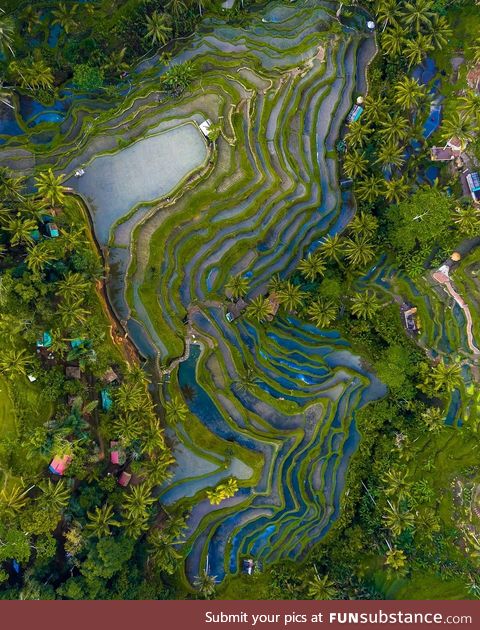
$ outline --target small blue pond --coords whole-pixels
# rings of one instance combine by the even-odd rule
[[[441,121],[441,116],[442,108],[439,104],[431,107],[430,114],[427,120],[424,125],[423,132],[423,138],[427,139],[439,128]]]

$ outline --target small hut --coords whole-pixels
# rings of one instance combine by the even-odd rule
[[[49,466],[49,471],[54,474],[62,476],[73,458],[69,455],[64,455],[62,456],[55,456],[52,460]]]
[[[66,366],[65,371],[66,377],[70,379],[80,380],[81,378],[81,370],[79,366]]]
[[[133,476],[129,473],[125,471],[123,471],[119,477],[118,480],[119,485],[123,487],[127,487],[129,484],[132,477]]]

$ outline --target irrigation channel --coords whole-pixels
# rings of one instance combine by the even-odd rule
[[[65,120],[63,147],[34,149],[7,143],[3,153],[11,166],[21,171],[48,164],[69,176],[69,183],[88,204],[95,233],[108,262],[108,293],[111,304],[152,371],[163,398],[182,397],[191,413],[187,420],[167,429],[177,458],[173,478],[161,491],[160,500],[167,506],[180,504],[191,509],[183,550],[185,578],[191,581],[206,567],[219,580],[242,569],[242,558],[255,558],[260,564],[299,557],[324,536],[338,516],[348,463],[360,440],[354,414],[361,406],[386,394],[386,387],[350,352],[348,342],[333,330],[323,330],[283,315],[266,327],[240,318],[230,324],[225,317],[224,286],[228,277],[241,273],[250,279],[249,299],[265,291],[271,275],[289,276],[305,253],[316,248],[324,234],[342,231],[353,216],[354,202],[349,192],[340,191],[335,146],[342,125],[356,95],[367,92],[366,70],[376,51],[374,36],[366,31],[364,16],[356,10],[350,26],[333,30],[336,4],[306,0],[291,5],[274,2],[252,14],[244,28],[218,18],[204,19],[197,32],[173,58],[172,63],[195,62],[198,77],[186,94],[172,100],[160,92],[159,76],[167,70],[157,56],[141,63],[132,75],[130,90],[118,108],[72,108]],[[421,333],[425,343],[448,355],[454,343],[466,348],[457,323],[438,306],[423,298],[412,283],[381,260],[359,283],[388,293],[399,290],[415,303],[428,324]],[[204,492],[231,476],[238,480],[239,492],[217,505],[211,505]],[[213,143],[203,137],[198,124],[207,118],[221,126],[221,136]],[[255,387],[245,390],[238,379],[248,366],[256,375]],[[73,171],[82,166],[85,176],[74,179]],[[451,420],[453,425],[460,405],[458,395]]]

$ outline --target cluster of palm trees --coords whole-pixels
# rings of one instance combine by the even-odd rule
[[[458,141],[462,150],[465,150],[469,143],[475,140],[476,136],[480,130],[480,95],[474,89],[468,89],[465,94],[459,98],[458,107],[449,114],[445,119],[442,124],[441,132],[443,140],[448,141],[454,138]]]
[[[409,0],[405,1],[389,0],[374,0],[373,7],[381,33],[380,40],[383,53],[390,57],[401,57],[406,58],[409,68],[422,62],[426,55],[433,50],[445,46],[451,36],[452,32],[447,19],[435,11],[434,0]]]
[[[234,496],[238,490],[238,482],[236,478],[231,477],[211,490],[207,490],[206,495],[212,505],[217,505],[221,503],[224,499],[230,498]]]

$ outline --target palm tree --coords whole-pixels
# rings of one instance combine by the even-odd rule
[[[353,179],[360,177],[365,174],[368,166],[368,161],[364,153],[360,153],[355,150],[348,153],[345,157],[343,168],[347,176]]]
[[[329,234],[323,238],[319,246],[318,251],[327,259],[333,260],[338,263],[341,257],[343,247],[340,235],[336,234],[333,235]]]
[[[413,26],[417,32],[421,32],[422,28],[431,29],[433,18],[434,20],[435,12],[432,8],[433,4],[432,0],[417,0],[413,1],[409,1],[404,4],[404,8],[401,14],[405,23],[409,26]]]
[[[178,562],[181,558],[181,554],[177,552],[173,545],[173,539],[164,530],[156,529],[148,536],[148,562],[152,563],[156,568],[170,575],[174,573],[178,565]]]
[[[236,383],[238,390],[246,392],[252,390],[258,382],[259,380],[254,370],[247,366],[242,373],[240,373]]]
[[[25,507],[28,501],[28,493],[31,489],[24,490],[24,488],[17,484],[8,486],[4,486],[0,492],[0,513],[8,517],[14,517]]]
[[[25,178],[21,176],[15,176],[14,172],[7,167],[0,167],[0,193],[4,200],[23,201],[23,196],[25,184]]]
[[[15,76],[17,81],[22,88],[33,90],[41,89],[46,90],[52,90],[54,83],[54,77],[52,69],[48,66],[44,60],[36,60],[29,65],[25,62],[12,61],[8,68],[10,73]]]
[[[310,320],[319,328],[328,328],[335,319],[337,314],[338,308],[335,302],[330,299],[321,297],[312,301],[308,306],[306,310]]]
[[[424,97],[425,99],[425,88],[419,84],[417,80],[406,75],[399,81],[395,84],[394,88],[395,102],[400,106],[410,110],[417,108]]]
[[[0,8],[0,54],[6,56],[10,55],[14,56],[14,51],[12,46],[15,32],[15,24],[14,19],[10,16],[6,14],[4,10]]]
[[[454,111],[443,121],[442,130],[442,138],[447,141],[453,137],[457,138],[460,142],[463,151],[469,143],[475,139],[475,130],[468,119],[463,112],[461,115],[458,111]]]
[[[52,20],[52,25],[59,24],[68,36],[77,26],[77,22],[75,20],[76,12],[77,14],[78,4],[76,3],[68,7],[64,3],[60,3],[57,9],[52,11],[52,15],[54,16],[54,20]]]
[[[82,300],[68,300],[64,299],[57,308],[57,313],[60,317],[63,327],[69,330],[72,330],[80,324],[85,324],[91,314],[87,309],[83,308],[82,304]]]
[[[117,76],[124,72],[128,70],[129,64],[125,61],[125,57],[127,49],[125,45],[121,50],[115,50],[111,52],[109,57],[105,64],[105,70],[109,75],[113,76]]]
[[[87,512],[88,522],[85,527],[85,529],[91,532],[93,536],[100,538],[111,535],[111,527],[120,527],[120,522],[115,519],[112,506],[107,503],[100,507],[96,507],[94,512]]]
[[[378,97],[367,95],[364,101],[365,108],[364,119],[375,124],[379,123],[383,119],[385,114],[387,110],[386,100],[382,97],[378,96]]]
[[[398,22],[397,21],[398,16],[399,18],[398,4],[397,0],[381,0],[376,3],[376,15],[378,22],[383,23],[383,31],[388,26],[396,26]]]
[[[461,97],[460,100],[462,104],[460,108],[461,113],[474,122],[478,126],[480,122],[480,94],[473,90],[468,90],[465,96]]]
[[[12,379],[22,376],[26,376],[28,368],[31,363],[31,358],[25,349],[9,348],[2,351],[0,358],[0,370],[7,378]]]
[[[206,490],[206,495],[212,505],[216,505],[220,504],[224,500],[230,498],[234,496],[238,490],[238,483],[237,479],[233,478],[229,478],[225,483],[219,484],[211,490]]]
[[[397,468],[389,469],[382,478],[382,481],[386,484],[385,493],[388,496],[393,496],[401,500],[408,498],[410,494],[411,482],[407,480],[408,473]]]
[[[349,124],[348,131],[344,138],[346,142],[348,147],[363,147],[367,140],[369,134],[372,130],[370,123],[361,121],[356,121]]]
[[[315,568],[315,572],[309,583],[307,592],[309,598],[317,600],[333,600],[337,594],[337,590],[327,574],[321,577]]]
[[[57,283],[57,294],[65,300],[72,301],[81,300],[90,286],[90,284],[81,273],[75,272],[68,272],[63,279]]]
[[[344,241],[344,249],[346,257],[350,265],[354,267],[364,267],[375,258],[375,248],[369,239],[366,235],[362,235],[351,238],[346,238]]]
[[[226,291],[228,296],[235,300],[245,296],[248,292],[249,288],[249,280],[244,275],[238,274],[238,275],[230,277],[225,286]]]
[[[386,559],[385,564],[389,567],[395,571],[400,573],[404,573],[406,568],[406,556],[403,550],[394,547],[389,549],[386,555]]]
[[[62,183],[64,177],[63,175],[55,176],[51,168],[46,171],[42,172],[34,179],[37,187],[38,195],[52,206],[63,205],[65,200],[65,194],[66,190]]]
[[[414,514],[410,510],[402,508],[398,502],[393,504],[389,499],[388,501],[388,505],[385,510],[385,514],[383,515],[383,519],[386,525],[396,537],[398,536],[404,531],[408,529],[413,529],[415,520]]]
[[[172,396],[170,400],[166,404],[166,418],[167,422],[172,423],[180,423],[185,421],[188,413],[188,408],[181,398],[176,396]]]
[[[139,414],[134,412],[130,412],[128,413],[122,413],[116,416],[113,423],[113,428],[116,434],[120,439],[124,446],[128,447],[136,440],[142,436],[142,426],[139,420]]]
[[[185,62],[180,64],[176,64],[170,67],[166,73],[162,77],[162,82],[168,92],[176,96],[180,95],[190,84],[194,77],[194,67],[191,62]]]
[[[406,197],[409,191],[409,185],[407,180],[405,176],[398,178],[393,178],[384,182],[384,193],[387,200],[391,203],[398,204],[402,199]]]
[[[43,243],[29,248],[25,260],[27,267],[35,274],[41,273],[45,267],[55,256],[53,252],[47,247],[42,247]],[[51,244],[47,240],[45,243]]]
[[[369,238],[373,237],[376,233],[378,228],[378,221],[376,217],[372,214],[365,212],[358,212],[353,218],[348,227],[349,230],[352,234],[357,236],[361,234],[366,236]]]
[[[157,500],[151,494],[151,486],[144,482],[142,484],[135,486],[131,486],[130,492],[125,495],[123,507],[126,517],[133,519],[144,519],[148,517],[148,512],[149,506]]]
[[[41,220],[43,214],[45,214],[45,205],[41,201],[33,199],[32,197],[28,197],[23,200],[20,207],[20,211],[22,215],[28,218],[33,219],[37,222]]]
[[[161,46],[165,45],[170,39],[172,32],[169,17],[168,15],[159,13],[155,10],[151,16],[147,16],[147,31],[146,36],[152,40],[152,45],[157,43]]]
[[[373,291],[365,290],[367,291],[355,293],[352,300],[351,312],[357,317],[361,319],[371,319],[376,315],[380,308],[380,304],[376,295]]]
[[[382,191],[382,186],[383,180],[377,176],[372,174],[355,183],[355,195],[360,200],[369,203],[373,203],[380,195]]]
[[[449,393],[460,387],[462,383],[461,366],[457,363],[446,364],[442,359],[439,363],[432,368],[429,374],[434,392],[445,391]]]
[[[252,319],[260,323],[265,321],[269,319],[273,313],[272,305],[268,299],[261,295],[259,295],[251,301],[246,310],[245,315],[248,319]]]
[[[52,510],[55,512],[62,512],[69,502],[71,494],[71,490],[67,487],[64,478],[55,483],[53,483],[50,479],[40,487],[43,493],[42,500],[46,504],[47,508]]]
[[[165,6],[171,14],[176,20],[187,10],[187,6],[183,0],[170,0]]]
[[[134,540],[138,539],[143,534],[149,529],[149,524],[148,522],[149,518],[147,514],[143,515],[139,514],[127,514],[124,518],[122,525],[127,536],[128,536]]]
[[[446,17],[441,15],[435,14],[430,34],[432,39],[432,42],[435,48],[441,49],[446,46],[452,35],[452,30]]]
[[[436,407],[430,407],[421,414],[423,420],[428,430],[433,433],[439,433],[445,426],[445,415],[440,408]]]
[[[37,10],[30,5],[26,5],[28,6],[22,11],[21,17],[22,21],[26,23],[26,30],[30,35],[36,28],[42,24],[41,17],[41,12]]]
[[[472,205],[460,207],[455,207],[454,222],[458,228],[460,233],[468,237],[473,237],[480,233],[480,210]]]
[[[132,412],[144,408],[147,400],[144,386],[140,383],[128,381],[124,381],[114,392],[114,400],[116,406],[120,412]]]
[[[216,588],[216,576],[210,576],[205,569],[203,570],[200,575],[195,577],[194,582],[194,586],[198,591],[200,595],[206,599],[214,595]]]
[[[273,275],[270,279],[268,283],[268,288],[270,292],[272,292],[277,293],[283,286],[284,288],[285,281],[281,279],[278,273]]]
[[[306,295],[305,291],[302,291],[301,287],[293,284],[289,281],[286,281],[283,288],[277,292],[277,297],[280,304],[289,312],[294,312],[301,307]]]
[[[389,142],[394,144],[408,137],[411,132],[411,125],[406,117],[404,117],[399,111],[393,115],[389,113],[385,116],[384,120],[380,122],[381,129],[380,132],[381,137],[388,143]]]
[[[418,34],[415,39],[404,40],[403,54],[408,61],[408,67],[410,68],[421,63],[428,53],[433,50],[432,37],[428,34]]]
[[[375,163],[381,164],[379,165],[390,170],[394,167],[400,168],[405,161],[405,151],[404,147],[398,145],[394,142],[383,142],[377,151],[377,159]]]
[[[309,253],[306,258],[301,260],[297,268],[305,279],[312,282],[319,276],[323,276],[326,266],[324,261],[318,253],[315,254]]]
[[[12,247],[22,244],[33,244],[34,240],[32,234],[33,231],[37,229],[37,223],[31,219],[23,219],[17,216],[17,217],[10,220],[5,227],[5,230],[11,234],[10,243]]]
[[[405,32],[400,26],[396,25],[391,28],[389,28],[381,35],[381,43],[382,49],[387,56],[392,57],[398,57],[402,50],[404,43]]]

